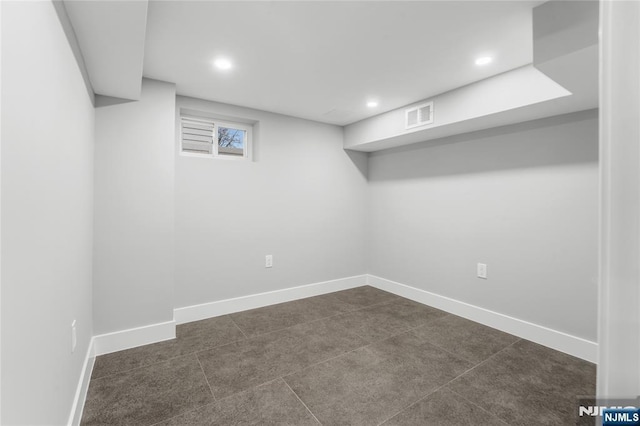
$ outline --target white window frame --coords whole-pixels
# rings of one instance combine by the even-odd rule
[[[200,116],[186,113],[180,115],[179,152],[180,156],[203,158],[209,158],[229,160],[251,160],[252,156],[253,126],[254,125],[235,121],[218,119],[214,117]],[[182,118],[206,121],[213,123],[212,150],[211,154],[207,153],[203,153],[184,151],[183,147],[182,132]],[[218,133],[219,127],[224,127],[242,130],[244,131],[245,139],[243,145],[243,151],[242,155],[226,154],[219,152],[218,139]]]
[[[221,121],[215,120],[214,125],[213,156],[217,158],[240,159],[250,159],[252,132],[252,126],[246,124],[229,121]],[[243,130],[245,135],[245,139],[243,142],[243,155],[225,154],[219,154],[218,135],[218,131],[219,127],[223,127]]]

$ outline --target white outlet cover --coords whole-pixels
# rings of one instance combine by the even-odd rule
[[[487,265],[482,263],[478,263],[477,266],[477,277],[483,279],[487,279]]]
[[[77,345],[77,337],[76,320],[73,320],[73,321],[71,325],[71,348],[72,354],[75,350]]]

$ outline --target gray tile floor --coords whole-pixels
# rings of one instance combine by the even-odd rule
[[[82,418],[82,425],[255,425],[259,424],[316,425],[568,425],[575,424],[578,397],[592,395],[595,391],[595,365],[424,305],[369,287],[352,289],[177,326],[177,339],[97,357]]]

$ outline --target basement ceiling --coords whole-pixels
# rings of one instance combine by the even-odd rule
[[[528,64],[532,62],[532,8],[541,1],[471,1],[379,2],[317,1],[285,2],[149,1],[143,75],[147,77],[176,83],[179,94],[285,114],[318,121],[344,125]],[[234,68],[226,73],[212,69],[211,60],[221,55],[232,60]],[[495,61],[483,67],[475,65],[476,57],[493,56]],[[379,102],[377,108],[367,108],[366,102],[373,99]]]
[[[532,63],[532,9],[543,1],[275,1],[149,1],[145,0],[95,1],[64,0],[65,5],[79,42],[94,90],[97,94],[138,100],[141,76],[175,83],[178,94],[285,114],[333,124],[346,125]],[[233,68],[224,72],[214,69],[211,61],[222,56],[232,60]],[[494,61],[484,66],[476,66],[475,59],[489,55]],[[377,101],[377,107],[366,107],[371,100]]]

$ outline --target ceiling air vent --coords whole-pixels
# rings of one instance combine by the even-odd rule
[[[429,102],[415,107],[410,108],[405,111],[405,128],[408,129],[424,125],[433,123],[433,102]]]

